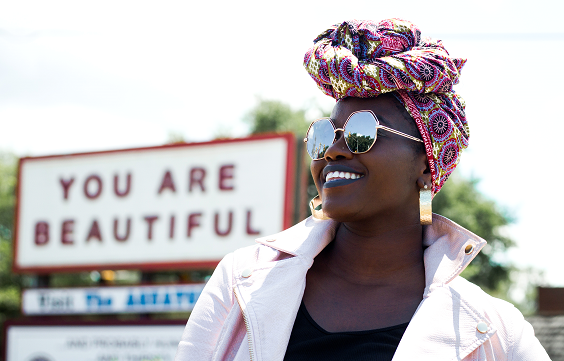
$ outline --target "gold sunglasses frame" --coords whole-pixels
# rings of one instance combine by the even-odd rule
[[[345,135],[345,130],[347,125],[349,121],[355,114],[360,113],[367,112],[371,114],[375,121],[376,125],[374,140],[373,142],[367,150],[363,152],[355,152],[351,150],[345,138],[345,143],[350,152],[354,154],[362,154],[366,153],[371,150],[376,142],[378,129],[386,130],[387,131],[418,142],[424,143],[424,141],[418,138],[380,124],[378,117],[370,110],[360,110],[354,112],[350,114],[343,126],[343,128],[336,128],[334,123],[331,118],[326,117],[318,119],[312,122],[308,128],[306,136],[303,140],[307,145],[307,136],[312,126],[317,122],[325,119],[329,121],[332,126],[334,130],[334,137],[332,142],[330,146],[335,143],[336,139],[336,135],[337,131],[342,131]],[[314,158],[308,153],[313,160],[323,159],[325,157],[318,158]]]

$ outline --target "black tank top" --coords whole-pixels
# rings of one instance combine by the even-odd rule
[[[345,332],[326,332],[311,318],[302,300],[292,331],[284,359],[286,361],[314,361],[318,360],[329,361],[391,361],[402,337],[409,323],[374,330]]]

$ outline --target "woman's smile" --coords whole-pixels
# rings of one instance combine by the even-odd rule
[[[347,185],[352,183],[364,177],[363,173],[346,166],[340,165],[327,165],[323,170],[322,174],[324,179],[323,188],[330,188],[334,187]]]

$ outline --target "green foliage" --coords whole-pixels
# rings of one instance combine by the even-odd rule
[[[16,179],[17,158],[13,155],[9,153],[0,153],[0,238],[10,241],[12,232],[15,200],[15,190],[17,178]]]
[[[17,159],[14,155],[7,153],[0,153],[0,329],[7,318],[17,317],[20,313],[20,309],[21,277],[11,272],[12,262],[12,242],[16,179]]]
[[[182,132],[178,131],[169,131],[168,134],[167,140],[165,144],[177,144],[186,143],[186,141]]]
[[[0,239],[0,314],[14,316],[19,314],[19,309],[21,281],[19,276],[12,274],[11,269],[11,264],[12,253],[11,241],[3,239]]]
[[[51,274],[49,278],[49,287],[57,288],[74,287],[81,287],[98,286],[98,283],[92,280],[89,272],[83,272],[81,273],[69,273],[55,274]]]
[[[307,131],[309,123],[306,119],[305,110],[292,110],[290,106],[279,101],[259,99],[258,104],[245,116],[245,121],[251,125],[251,134],[255,134],[269,132],[292,132],[297,135],[303,136]]]
[[[511,218],[502,212],[493,201],[485,198],[476,188],[478,181],[474,179],[470,180],[455,176],[450,178],[433,200],[433,212],[440,214],[454,221],[487,241],[488,245],[482,250],[461,275],[481,287],[488,292],[498,297],[507,298],[507,294],[510,284],[510,275],[512,271],[512,267],[495,261],[495,255],[504,253],[515,244],[512,240],[502,234],[502,229],[511,222]]]

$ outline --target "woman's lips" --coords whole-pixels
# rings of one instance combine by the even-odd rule
[[[347,185],[357,181],[361,178],[357,178],[355,179],[342,179],[332,180],[323,184],[323,188],[330,188],[334,187]]]
[[[358,173],[350,172],[345,172],[333,171],[326,174],[325,181],[328,182],[332,180],[341,179],[353,179],[362,178],[364,175]]]
[[[323,188],[328,188],[340,186],[350,184],[365,176],[361,173],[349,167],[338,165],[330,165],[325,167],[323,171],[324,181]]]

